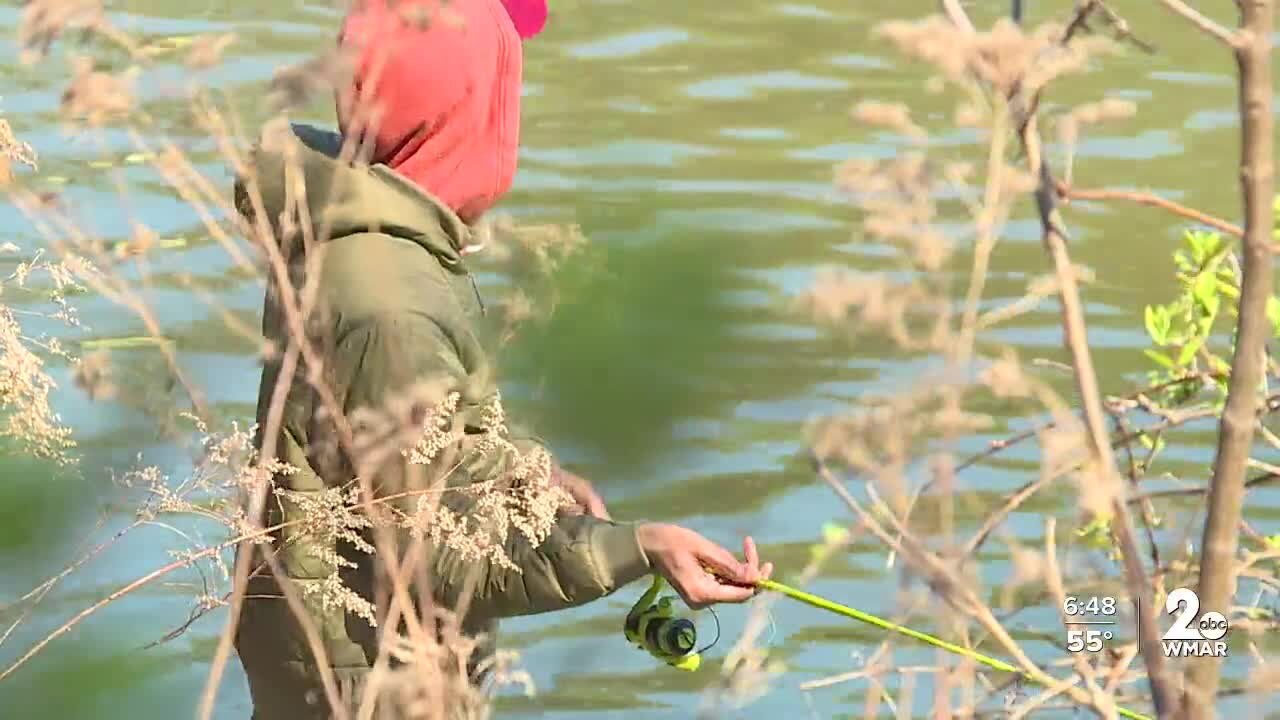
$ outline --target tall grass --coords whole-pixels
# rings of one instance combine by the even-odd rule
[[[1264,351],[1274,329],[1266,320],[1273,243],[1270,48],[1273,2],[1245,1],[1240,29],[1227,30],[1180,2],[1164,3],[1231,48],[1240,64],[1243,227],[1151,195],[1075,186],[1071,147],[1095,126],[1142,110],[1106,97],[1045,117],[1038,108],[1053,87],[1121,52],[1152,48],[1109,4],[1091,0],[1055,7],[1052,20],[1028,29],[1003,18],[977,27],[957,2],[942,2],[940,16],[881,25],[876,34],[905,58],[930,68],[932,89],[956,100],[952,118],[926,120],[899,103],[869,99],[853,108],[853,121],[893,133],[902,150],[889,161],[853,159],[837,168],[836,184],[861,213],[858,235],[896,246],[901,272],[868,275],[837,267],[824,275],[794,310],[837,331],[877,334],[935,363],[905,388],[796,429],[816,472],[852,514],[848,528],[829,529],[802,581],[858,537],[874,537],[904,578],[897,621],[908,625],[926,616],[957,642],[995,648],[1050,689],[1032,692],[952,657],[927,667],[902,667],[891,658],[897,639],[885,638],[862,667],[809,686],[862,682],[867,716],[911,712],[919,675],[933,677],[933,714],[975,716],[994,706],[1017,717],[1058,703],[1113,717],[1118,705],[1205,717],[1218,697],[1218,661],[1201,658],[1184,679],[1159,653],[1158,624],[1170,588],[1198,586],[1205,608],[1219,609],[1231,619],[1233,651],[1253,657],[1252,684],[1228,692],[1274,693],[1278,676],[1259,639],[1276,625],[1258,599],[1276,590],[1280,543],[1241,521],[1244,490],[1275,478],[1277,470],[1259,459],[1255,431],[1277,405],[1260,387],[1280,376]],[[281,232],[298,232],[311,245],[328,229],[302,212],[283,225],[264,218],[250,181],[244,214],[225,188],[200,173],[186,148],[137,107],[134,83],[156,49],[119,29],[93,0],[35,0],[24,7],[20,36],[28,63],[65,44],[78,52],[61,106],[66,123],[89,139],[108,130],[130,137],[137,157],[189,210],[234,265],[280,293],[291,336],[281,348],[226,311],[228,329],[283,366],[282,388],[300,377],[320,398],[339,449],[354,461],[360,481],[315,497],[294,497],[307,511],[292,527],[262,527],[261,508],[276,481],[294,471],[252,444],[254,433],[274,439],[278,427],[257,428],[218,419],[186,372],[147,298],[150,256],[161,243],[140,217],[128,242],[115,245],[28,180],[39,172],[36,153],[0,118],[0,185],[41,234],[45,247],[4,250],[25,253],[0,294],[0,439],[39,457],[75,462],[73,432],[51,407],[49,361],[73,363],[77,384],[94,400],[147,408],[175,445],[193,448],[194,473],[177,479],[146,463],[120,472],[120,483],[139,492],[133,521],[117,535],[191,516],[215,522],[225,532],[87,605],[0,670],[0,682],[19,683],[25,663],[112,603],[184,569],[197,568],[206,581],[192,600],[192,619],[229,609],[198,714],[209,717],[230,652],[246,576],[279,567],[269,538],[282,530],[323,540],[345,539],[376,559],[388,582],[384,606],[342,584],[343,558],[324,558],[334,569],[319,598],[286,597],[295,610],[316,599],[382,628],[377,663],[365,695],[350,707],[329,675],[325,691],[337,717],[372,717],[376,702],[406,717],[486,717],[499,686],[533,687],[507,652],[489,658],[490,679],[477,688],[464,670],[474,648],[452,607],[428,611],[419,570],[398,560],[435,543],[463,552],[477,565],[510,563],[492,537],[519,531],[536,543],[546,535],[565,499],[551,483],[552,458],[507,447],[521,459],[500,484],[465,489],[478,500],[465,519],[438,503],[449,474],[466,459],[446,456],[457,440],[455,394],[432,383],[410,388],[395,402],[348,416],[324,382],[308,322],[314,288],[295,284],[280,248]],[[1193,368],[1118,397],[1103,396],[1092,363],[1080,290],[1092,273],[1072,262],[1066,218],[1071,201],[1141,202],[1242,238],[1229,284],[1239,298],[1228,367]],[[180,400],[157,410],[122,382],[109,347],[76,353],[52,336],[30,336],[13,294],[32,289],[39,277],[51,319],[76,327],[72,291],[95,291],[134,315],[146,332],[130,341],[154,347]],[[229,167],[244,174],[247,150],[257,142],[288,146],[285,116],[317,93],[326,96],[343,73],[344,58],[324,51],[302,66],[281,69],[270,92],[280,116],[249,132],[229,101],[192,80],[186,99],[189,119]],[[497,219],[483,227],[486,261],[518,290],[502,300],[505,339],[556,306],[548,278],[584,243],[576,228],[528,227]],[[1114,596],[1143,637],[1118,637],[1108,652],[1035,658],[1009,628],[1004,611],[1085,594]],[[1219,423],[1219,449],[1210,482],[1181,493],[1208,495],[1209,517],[1178,511],[1177,498],[1142,490],[1156,447],[1184,423],[1208,417]],[[960,536],[956,495],[967,469],[1024,441],[1039,443],[1040,472],[984,513],[978,532]],[[984,288],[1005,227],[1033,199],[1050,272],[1029,281],[1024,299],[997,308],[984,301]],[[706,693],[708,715],[750,702],[786,671],[759,641],[771,599],[766,599]],[[990,332],[1044,302],[1058,302],[1070,367],[1045,367],[986,340]],[[1077,507],[1074,534],[1046,519],[1042,546],[1020,543],[1004,530],[1009,517],[1041,494],[1067,488]],[[977,457],[959,456],[961,442],[991,428],[990,407],[1015,408],[1037,422],[1034,430],[993,444]],[[390,498],[373,493],[372,478],[388,460],[404,458],[423,475],[416,492]],[[0,640],[2,646],[33,606],[113,542],[111,538],[4,609],[21,613]],[[235,47],[233,35],[191,38],[176,47],[193,70],[216,66]],[[957,126],[983,138],[982,151],[971,157],[936,149],[929,138]],[[994,541],[1008,545],[1013,574],[993,579],[980,566],[978,550]],[[1165,402],[1168,387],[1201,388],[1225,381],[1224,405],[1194,411],[1195,391]],[[490,407],[480,453],[511,444],[501,404]],[[319,666],[328,667],[316,629],[298,612]],[[1051,157],[1042,130],[1052,125],[1067,156]]]

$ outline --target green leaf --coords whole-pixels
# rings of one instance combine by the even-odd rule
[[[823,541],[809,546],[810,561],[816,563],[821,562],[829,556],[835,546],[841,545],[849,539],[851,533],[845,526],[829,522],[822,525],[821,530]]]
[[[1152,341],[1163,345],[1163,339],[1156,321],[1154,306],[1147,305],[1144,309],[1144,324],[1147,332]]]
[[[1271,323],[1273,328],[1273,335],[1280,337],[1280,298],[1273,296],[1268,298],[1266,305],[1266,316]]]
[[[838,545],[848,540],[850,534],[848,529],[844,526],[828,522],[822,526],[821,531],[824,542],[830,545]]]
[[[1154,342],[1161,345],[1168,344],[1168,335],[1172,320],[1169,307],[1158,305],[1156,306],[1147,306],[1144,310],[1144,321],[1149,335]]]
[[[1141,445],[1148,450],[1157,453],[1162,449],[1164,444],[1163,437],[1159,435],[1154,435],[1147,432],[1142,432],[1137,436]]]
[[[1221,251],[1225,247],[1222,241],[1222,237],[1216,233],[1192,230],[1186,233],[1186,242],[1192,250],[1193,264],[1198,267],[1203,267]]]
[[[1194,252],[1200,249],[1199,239],[1195,230],[1189,229],[1184,231],[1183,238],[1185,246]]]
[[[1081,539],[1086,546],[1094,549],[1103,550],[1111,549],[1113,545],[1110,529],[1110,519],[1097,518],[1075,532],[1077,537]]]
[[[1182,367],[1190,363],[1196,353],[1204,343],[1204,339],[1201,336],[1193,339],[1182,347],[1176,362],[1177,366]]]
[[[1155,457],[1165,449],[1166,445],[1166,441],[1162,435],[1160,435],[1155,438],[1152,448],[1151,446],[1152,456],[1148,462],[1154,461]]]
[[[1221,305],[1221,300],[1216,294],[1216,280],[1214,286],[1215,294],[1208,296],[1204,301],[1203,309],[1207,315],[1206,319],[1207,321],[1206,326],[1211,326],[1213,321],[1217,315]]]
[[[1194,337],[1202,342],[1206,342],[1211,333],[1214,319],[1213,315],[1205,315],[1196,319],[1194,326],[1195,333]]]
[[[1174,370],[1176,366],[1172,359],[1165,354],[1155,350],[1149,349],[1145,349],[1144,354],[1155,363],[1169,370]]]
[[[1204,310],[1210,314],[1216,314],[1219,302],[1216,292],[1218,285],[1217,278],[1211,273],[1205,272],[1197,275],[1192,284],[1192,295]]]
[[[1248,607],[1244,609],[1246,615],[1249,619],[1261,621],[1270,619],[1274,614],[1270,609],[1261,607]]]
[[[1239,291],[1232,281],[1234,279],[1223,279],[1219,278],[1218,291],[1221,294],[1226,296],[1230,299],[1235,300],[1239,298]]]

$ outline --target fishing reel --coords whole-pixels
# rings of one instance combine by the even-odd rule
[[[631,609],[625,620],[624,633],[628,641],[664,663],[683,671],[696,671],[700,666],[703,652],[714,644],[695,650],[697,643],[697,627],[691,619],[677,616],[673,606],[676,599],[672,594],[657,598],[666,583],[660,575],[655,574],[652,584]],[[719,634],[717,621],[717,640]]]

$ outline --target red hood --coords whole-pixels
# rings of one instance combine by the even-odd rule
[[[469,223],[495,204],[510,187],[516,170],[520,114],[522,51],[520,35],[501,0],[402,0],[389,8],[385,0],[364,0],[345,18],[338,42],[354,62],[351,86],[338,92],[338,121],[344,138],[367,127],[362,137],[372,152],[370,162],[388,165],[443,202]],[[506,0],[512,2],[536,4],[537,0]]]
[[[546,0],[501,0],[522,39],[528,39],[540,33],[544,27],[548,16],[548,5]]]

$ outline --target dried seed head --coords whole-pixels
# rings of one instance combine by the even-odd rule
[[[957,33],[949,21],[937,15],[918,21],[889,21],[876,27],[876,34],[884,37],[897,46],[900,52],[927,62],[937,67],[948,80],[957,81],[962,80],[968,64],[969,42],[963,36]]]
[[[155,247],[159,240],[158,234],[145,224],[138,222],[133,222],[131,239],[117,245],[115,249],[116,256],[122,259],[127,257],[145,254]]]
[[[131,84],[139,71],[135,67],[118,74],[95,70],[93,60],[80,56],[73,63],[73,78],[62,97],[62,112],[72,120],[84,121],[93,126],[97,126],[126,115],[133,109],[135,101]]]
[[[351,72],[351,58],[343,51],[326,52],[299,64],[284,67],[276,71],[271,81],[267,104],[276,112],[282,112],[306,105],[316,93],[333,93],[335,89],[347,87]]]
[[[1012,201],[1019,197],[1033,193],[1038,187],[1038,178],[1024,166],[1006,164],[1002,173],[1003,185],[1001,189],[1001,197]]]
[[[1004,354],[981,373],[980,380],[986,387],[990,388],[995,396],[999,398],[1022,398],[1029,397],[1032,392],[1031,383],[1024,373],[1015,352],[1007,349]]]
[[[1083,428],[1077,417],[1070,415],[1056,417],[1054,426],[1042,430],[1037,434],[1041,450],[1041,465],[1043,474],[1055,476],[1061,475],[1084,459],[1087,454],[1087,447]]]
[[[1011,581],[1015,585],[1021,585],[1039,581],[1044,577],[1046,570],[1046,560],[1043,552],[1013,544],[1010,549],[1010,563],[1013,571]]]
[[[1073,114],[1068,114],[1059,118],[1056,123],[1056,126],[1059,142],[1068,147],[1073,146],[1078,141],[1080,129],[1080,124],[1077,118]]]
[[[1068,115],[1078,126],[1094,125],[1114,120],[1126,119],[1135,115],[1137,110],[1136,104],[1130,101],[1116,98],[1108,98],[1097,102],[1081,105],[1073,109]]]
[[[1086,463],[1080,471],[1074,474],[1079,490],[1078,503],[1086,518],[1107,518],[1111,516],[1115,501],[1119,497],[1121,488],[1118,476],[1113,472],[1106,471],[1091,461]]]
[[[1251,694],[1263,696],[1273,696],[1280,688],[1280,663],[1274,662],[1265,662],[1257,665],[1249,675],[1247,681],[1247,691]]]
[[[900,133],[909,138],[916,141],[922,141],[928,138],[926,131],[915,123],[911,117],[910,109],[904,103],[888,103],[871,100],[858,103],[853,109],[852,113],[855,120],[867,124],[885,127]]]
[[[914,235],[914,250],[913,259],[916,265],[922,270],[930,273],[940,271],[952,255],[952,242],[939,231],[932,227],[926,227]]]
[[[190,48],[186,60],[187,65],[193,69],[202,70],[214,67],[221,63],[223,54],[229,46],[235,42],[236,36],[230,33],[213,35],[203,35],[195,39]]]
[[[1089,58],[1099,52],[1113,48],[1114,44],[1103,38],[1082,38],[1064,46],[1060,41],[1064,29],[1058,24],[1043,24],[1029,33],[1007,18],[998,19],[990,29],[973,33],[958,33],[948,19],[936,15],[917,21],[891,21],[877,26],[877,33],[892,42],[900,52],[935,66],[948,81],[962,82],[974,77],[991,86],[1003,97],[1010,97],[1019,92],[1029,95],[1037,94],[1052,78],[1084,69]]]
[[[935,413],[932,419],[932,425],[940,435],[958,437],[992,428],[996,424],[991,416],[984,414],[968,412],[956,407],[947,406]]]
[[[67,31],[100,28],[106,23],[101,0],[27,0],[18,27],[18,40],[21,50],[20,59],[23,64],[33,64],[44,57],[54,42]]]
[[[945,165],[943,169],[943,176],[950,183],[958,187],[966,186],[970,181],[975,171],[973,163],[968,162],[950,162]]]
[[[110,357],[106,351],[98,351],[86,355],[76,362],[73,374],[73,378],[76,385],[87,393],[91,400],[110,398],[115,396],[117,389],[110,380]]]
[[[984,123],[986,115],[979,107],[971,103],[964,103],[956,107],[954,118],[954,122],[958,127],[967,128],[976,128],[981,127]]]
[[[19,140],[15,135],[9,123],[4,118],[0,118],[0,161],[4,161],[2,167],[7,171],[11,163],[16,163],[28,166],[34,170],[38,169],[36,152],[30,144]],[[0,181],[1,186],[4,181]]]
[[[57,386],[46,370],[44,361],[29,348],[17,319],[8,307],[0,304],[0,438],[12,439],[34,456],[69,464],[72,460],[65,452],[74,446],[70,429],[63,425],[50,403],[50,394]]]

